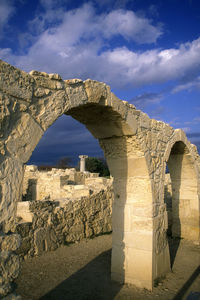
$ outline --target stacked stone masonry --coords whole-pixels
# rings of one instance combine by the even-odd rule
[[[17,221],[15,227],[15,232],[21,235],[21,244],[17,252],[22,258],[26,258],[30,256],[39,255],[46,251],[53,251],[61,245],[76,242],[86,238],[92,238],[99,235],[112,232],[112,223],[111,219],[112,213],[112,203],[114,195],[112,185],[112,179],[98,177],[98,173],[78,172],[74,169],[54,169],[50,171],[38,171],[37,166],[26,166],[24,175],[23,188],[23,201],[17,203]],[[166,173],[165,180],[165,202],[167,206],[168,220],[168,228],[169,234],[171,234],[172,220],[172,193],[170,176]],[[62,190],[64,185],[70,188]],[[70,189],[76,188],[74,194]],[[60,195],[65,196],[60,199]]]
[[[170,125],[151,119],[144,113],[136,109],[133,105],[119,99],[111,92],[109,86],[101,82],[90,80],[83,81],[79,79],[64,80],[57,74],[49,74],[42,72],[33,71],[28,74],[0,60],[0,92],[1,114],[0,137],[0,194],[1,198],[0,207],[0,219],[1,229],[4,235],[12,230],[12,225],[15,221],[17,203],[22,197],[22,183],[24,171],[24,165],[29,159],[34,149],[44,133],[54,122],[57,118],[64,114],[69,115],[85,125],[88,130],[97,138],[103,150],[113,178],[114,198],[112,208],[112,215],[113,237],[111,270],[112,278],[121,282],[131,283],[143,288],[152,289],[154,280],[166,274],[170,269],[169,248],[167,243],[166,234],[168,227],[166,205],[164,201],[164,185],[166,165],[168,165],[172,182],[172,209],[173,219],[172,234],[199,243],[199,237],[200,159],[196,147],[189,142],[184,132],[179,129],[174,130]]]
[[[38,171],[37,166],[26,166],[24,175],[23,188],[23,201],[17,203],[17,222],[15,224],[15,232],[21,235],[22,240],[21,245],[17,251],[20,256],[25,258],[29,256],[39,255],[45,251],[49,251],[54,250],[63,244],[67,244],[79,241],[85,238],[92,238],[101,234],[110,233],[112,229],[112,224],[111,220],[113,195],[112,179],[98,177],[98,173],[78,172],[74,169],[54,169],[48,172]]]

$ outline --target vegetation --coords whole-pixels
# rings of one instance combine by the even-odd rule
[[[88,157],[86,160],[86,170],[93,173],[99,173],[100,176],[105,177],[110,175],[110,173],[106,162],[104,158]]]
[[[56,168],[63,169],[69,168],[73,167],[71,165],[72,160],[71,158],[66,156],[67,157],[63,157],[58,160],[56,166]]]

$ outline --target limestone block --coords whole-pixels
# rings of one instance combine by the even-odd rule
[[[153,264],[152,259],[152,251],[146,251],[144,250],[127,247],[126,250],[126,258],[125,263],[126,261],[125,270],[125,279],[126,283],[130,283],[142,288],[146,288],[151,290],[153,286],[152,269]]]
[[[44,96],[48,96],[51,92],[49,89],[45,88],[44,88],[38,87],[40,88],[36,88],[36,90],[34,92],[34,96],[39,98]]]
[[[151,127],[151,120],[148,116],[148,115],[142,112],[140,114],[140,119],[139,117],[140,122],[140,126],[143,128],[150,129]]]
[[[168,137],[172,136],[172,135],[174,131],[174,129],[170,126],[167,124],[166,123],[164,128],[165,132],[165,136],[169,136]]]
[[[33,83],[34,81],[32,77],[26,73],[0,60],[0,89],[4,91],[8,94],[17,98],[23,99],[24,101],[31,102],[33,93]]]
[[[57,244],[56,241],[57,241],[55,233],[52,229],[48,228],[40,228],[34,231],[34,243],[36,256],[41,254],[45,251],[49,251],[54,250],[57,248]]]
[[[0,204],[0,223],[4,221],[8,221],[11,217],[15,216],[16,208],[16,202],[20,200],[22,191],[23,169],[23,168],[22,164],[18,161],[11,158],[6,158],[0,166],[0,177],[1,181],[0,188],[0,195],[1,199]]]
[[[144,206],[152,205],[152,186],[151,182],[148,177],[147,179],[146,176],[144,179],[141,175],[141,177],[129,177],[128,180],[126,188],[126,193],[127,203],[132,203],[137,202],[141,203],[140,206],[141,204],[141,209],[144,209]],[[151,206],[150,212],[152,215],[152,208]],[[144,204],[143,206],[142,204],[143,202]]]
[[[15,232],[21,236],[22,238],[26,238],[28,236],[32,229],[32,223],[30,222],[20,222],[18,223],[17,223],[15,228]]]
[[[8,134],[8,130],[10,123],[10,117],[12,113],[10,107],[12,107],[12,102],[9,98],[8,95],[4,94],[5,93],[0,92],[0,136],[3,137],[7,132]]]
[[[70,109],[79,105],[85,104],[87,101],[87,95],[85,90],[84,85],[82,81],[78,81],[80,82],[71,83],[71,81],[69,84],[65,84],[65,88],[67,96],[69,100],[69,105],[68,109]],[[66,112],[67,114],[67,111]]]
[[[132,219],[130,231],[137,230],[144,230],[149,231],[153,229],[153,219],[149,217],[143,216],[135,216],[133,217],[132,215]]]
[[[49,78],[49,74],[45,72],[35,71],[37,70],[32,70],[28,73],[32,76],[40,76],[44,77]]]
[[[133,218],[132,214],[133,210],[133,206],[131,204],[127,204],[124,206],[117,206],[116,204],[114,205],[113,206],[112,211],[113,215],[112,224],[114,230],[121,230],[130,231],[132,230]]]
[[[148,201],[148,199],[138,199],[140,200],[137,202],[132,203],[132,212],[133,216],[144,218],[142,217],[151,218],[153,217],[153,213],[152,202]],[[146,202],[144,201],[146,200]]]
[[[1,251],[15,251],[20,247],[21,239],[19,235],[17,234],[11,234],[7,235],[1,235],[0,238],[0,245]]]
[[[103,105],[105,104],[105,101],[107,97],[107,91],[105,83],[98,82],[93,80],[87,79],[88,80],[84,81],[84,85],[88,100],[88,102],[97,103],[99,103]]]
[[[7,283],[11,282],[16,278],[17,278],[19,273],[20,267],[19,257],[13,253],[9,251],[1,251],[0,256],[0,268],[2,276],[2,283]]]
[[[129,105],[124,104],[124,102],[117,97],[116,97],[114,93],[111,93],[111,103],[113,110],[119,113],[120,117],[124,120],[125,120],[129,109],[131,109],[127,106]]]
[[[117,160],[115,159],[119,159],[121,162],[121,158],[126,158],[127,160],[127,138],[125,137],[113,137],[109,139],[100,139],[99,142],[101,147],[104,151],[109,168],[109,169],[112,175],[112,171],[111,169],[113,166],[113,170],[114,168],[115,163],[113,164],[114,160],[113,162],[112,159]]]
[[[78,241],[83,239],[85,235],[84,232],[84,226],[83,222],[79,221],[79,223],[75,224],[73,224],[73,226],[69,228],[69,229],[65,237],[65,242],[69,243],[74,241]]]
[[[126,124],[129,126],[124,127],[123,131],[125,135],[135,135],[137,131],[138,127],[138,121],[136,115],[134,114],[130,111],[129,110],[126,117],[126,121],[125,125]]]
[[[52,79],[61,81],[62,79],[60,75],[59,74],[51,73],[53,74],[49,74],[49,78]]]
[[[33,213],[31,213],[29,206],[30,201],[25,201],[21,202],[17,202],[17,217],[22,218],[23,221],[26,222],[32,222],[33,217]]]
[[[49,75],[48,77],[42,76],[35,76],[34,74],[34,79],[35,81],[37,86],[40,87],[41,87],[54,90],[60,90],[64,88],[64,83],[63,81],[53,80],[49,78]],[[32,75],[33,77],[33,72]]]
[[[6,142],[6,145],[10,153],[13,155],[22,162],[24,163],[28,161],[28,160],[31,155],[34,148],[38,143],[40,139],[43,134],[43,131],[39,125],[31,118],[29,114],[25,113],[24,113],[18,121],[15,127],[12,131],[9,137]]]
[[[151,251],[153,246],[152,232],[150,231],[144,230],[140,229],[142,230],[134,230],[131,232],[124,231],[124,236],[123,241],[126,246],[126,247],[130,248],[139,249],[147,251]]]
[[[90,178],[86,178],[85,181],[85,185],[95,186],[98,185],[103,186],[107,187],[106,186],[111,184],[111,179],[109,179],[102,177],[88,177]],[[91,173],[96,175],[98,173]]]
[[[35,165],[26,165],[25,168],[25,172],[36,172],[38,169],[39,168]]]
[[[61,116],[69,106],[69,102],[65,91],[63,90],[58,90],[47,96],[38,100],[35,100],[31,106],[30,107],[31,114],[35,120],[39,123],[44,130],[47,130],[48,127],[53,124],[53,122],[57,120],[57,118]]]
[[[128,158],[126,157],[124,158],[119,159],[121,160],[117,160],[113,158],[109,158],[108,160],[109,164],[109,168],[112,174],[118,174],[119,177],[123,177],[127,178],[134,177],[138,177],[140,176],[144,178],[149,178],[148,171],[148,169],[145,158],[143,157],[132,157]]]

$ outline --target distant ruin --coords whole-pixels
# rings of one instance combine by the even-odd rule
[[[0,101],[1,105],[0,150],[0,194],[1,254],[0,265],[2,269],[1,292],[3,296],[12,292],[12,288],[10,284],[19,272],[19,259],[16,252],[20,245],[20,239],[19,235],[12,233],[16,220],[17,202],[21,200],[23,192],[22,187],[24,172],[24,165],[29,159],[34,149],[44,133],[61,115],[66,114],[71,116],[83,124],[97,138],[106,158],[113,179],[114,199],[112,205],[112,252],[111,273],[112,279],[124,283],[130,283],[142,288],[152,289],[156,279],[161,277],[170,271],[170,262],[169,249],[166,234],[168,227],[168,216],[164,199],[164,188],[166,164],[169,168],[172,187],[172,235],[184,238],[199,244],[200,236],[199,216],[200,206],[200,158],[195,146],[189,142],[184,132],[179,129],[174,130],[171,126],[163,122],[150,119],[147,115],[130,104],[117,98],[106,84],[88,79],[84,81],[78,79],[64,80],[57,74],[48,74],[43,72],[33,71],[28,74],[0,60]],[[11,270],[8,265],[13,265]]]
[[[15,226],[15,232],[21,234],[22,240],[21,245],[17,251],[20,256],[24,258],[41,254],[45,251],[49,251],[54,250],[60,246],[79,241],[85,238],[91,238],[98,235],[112,232],[112,220],[111,222],[113,196],[112,179],[98,177],[98,173],[78,172],[74,169],[57,169],[55,168],[50,171],[38,171],[38,167],[31,165],[27,165],[24,172],[23,191],[22,201],[17,202],[17,218]]]

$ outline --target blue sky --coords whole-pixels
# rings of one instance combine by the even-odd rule
[[[0,0],[0,58],[13,65],[28,72],[34,69],[51,73],[59,73],[63,79],[78,78],[85,79],[90,78],[105,82],[110,85],[112,90],[120,99],[127,100],[146,113],[151,117],[168,123],[176,128],[182,128],[186,131],[188,138],[200,148],[200,0],[115,0],[84,1],[66,0]],[[103,156],[98,143],[83,126],[69,117],[62,116],[46,132],[32,156],[31,163],[41,164],[48,163],[54,163],[59,157],[66,156],[77,158],[79,154],[88,154],[92,156]]]

